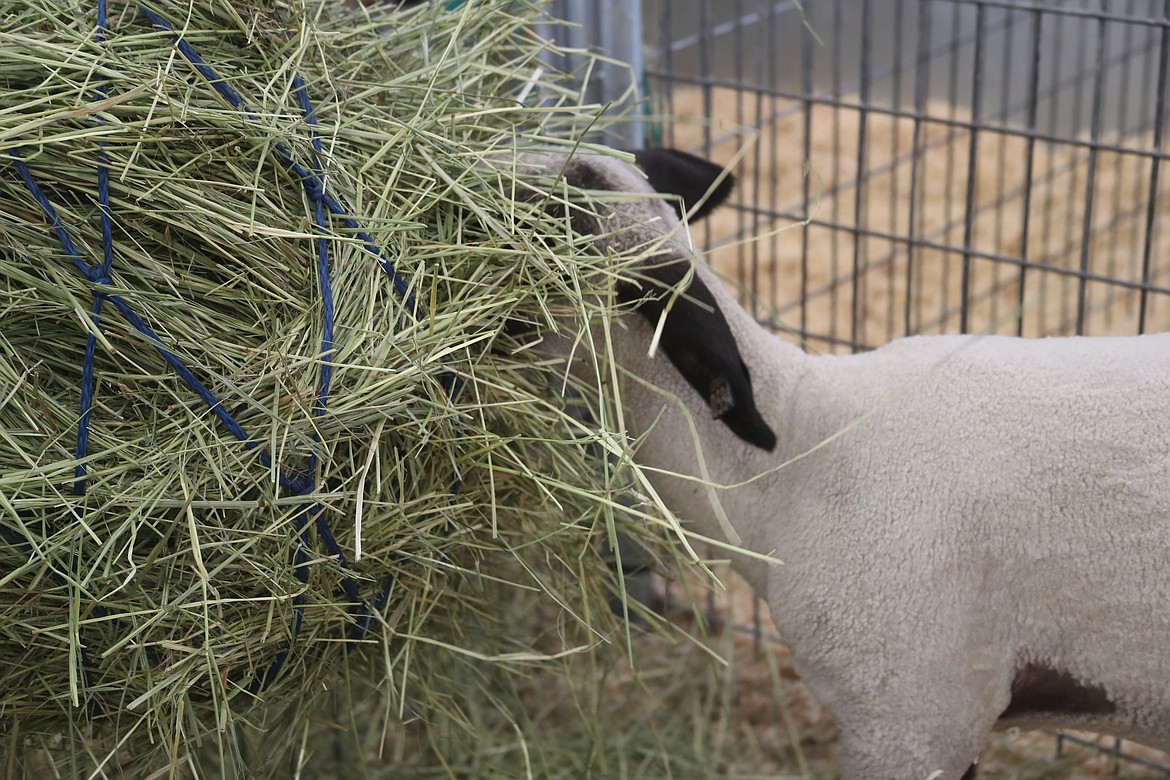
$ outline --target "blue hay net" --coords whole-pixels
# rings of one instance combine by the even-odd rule
[[[8,151],[27,190],[40,207],[73,265],[95,286],[82,368],[79,418],[77,423],[73,493],[78,499],[86,494],[91,419],[93,415],[97,334],[107,304],[150,341],[155,350],[189,389],[197,395],[227,430],[268,469],[274,470],[274,461],[227,410],[219,397],[204,383],[122,297],[109,291],[114,259],[114,243],[109,194],[109,168],[105,141],[99,141],[96,164],[102,251],[101,262],[92,262],[85,257],[17,149]],[[286,144],[273,144],[274,154],[301,183],[312,206],[320,300],[322,309],[320,363],[313,413],[318,418],[326,412],[333,370],[334,306],[327,221],[327,212],[357,235],[365,250],[379,263],[403,299],[406,310],[418,321],[425,316],[410,286],[371,235],[365,231],[342,201],[327,189],[317,120],[306,84],[299,74],[293,76],[294,92],[309,130],[313,159],[311,169],[297,162]],[[331,529],[324,507],[313,498],[320,465],[320,437],[314,432],[314,446],[303,471],[289,471],[275,466],[276,481],[287,495],[305,497],[294,518],[298,541],[294,555],[294,575],[305,586],[309,576],[310,527],[314,529],[322,544],[341,568],[340,584],[348,599],[354,623],[344,646],[347,652],[365,637],[393,591],[394,577],[387,577],[370,603],[362,597],[346,556]],[[137,9],[153,25],[166,33],[181,54],[223,99],[253,122],[260,120],[241,97],[163,17],[141,3]],[[255,694],[280,674],[304,622],[304,590],[294,598],[293,620],[290,643],[243,687]],[[95,615],[106,618],[110,614],[93,594],[82,592],[76,552],[66,568],[49,562],[52,578],[91,605]],[[0,535],[32,557],[34,546],[23,533],[0,522]],[[95,40],[104,46],[107,38],[107,0],[98,0]],[[83,627],[78,628],[82,679],[91,665]],[[94,99],[99,102],[107,100],[109,86],[105,77],[99,77]],[[443,376],[443,384],[454,398],[461,386],[452,373]],[[73,506],[74,519],[83,521],[77,506]],[[460,484],[456,479],[451,490],[457,492]]]

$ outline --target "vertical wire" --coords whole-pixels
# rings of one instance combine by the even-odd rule
[[[985,6],[978,2],[975,7],[976,17],[976,26],[973,61],[970,133],[968,146],[967,177],[962,255],[962,269],[960,289],[960,314],[959,329],[961,333],[970,333],[970,320],[972,273],[972,250],[978,182],[978,163],[982,113],[983,58],[985,42]]]
[[[899,145],[903,119],[899,116],[889,118],[892,124],[890,156],[889,231],[890,236],[898,236],[900,179]],[[903,44],[903,18],[904,0],[896,0],[894,7],[893,28],[894,32],[892,54],[893,65],[891,105],[895,112],[902,112],[902,95],[903,59],[901,55]],[[895,327],[897,303],[895,292],[897,272],[897,243],[891,243],[889,247],[889,258],[886,271],[886,285],[889,291],[885,315],[885,330],[883,341],[889,341],[895,338]]]
[[[700,26],[700,73],[702,89],[704,124],[703,122],[702,145],[703,156],[710,159],[712,149],[712,136],[711,127],[714,116],[713,82],[714,72],[712,48],[714,44],[712,32],[713,27],[710,17],[710,0],[700,0],[699,22]],[[716,613],[714,591],[708,590],[706,604],[708,623]],[[704,246],[710,246],[712,242],[712,224],[708,221],[703,224]]]
[[[704,119],[702,137],[702,152],[704,157],[710,158],[712,149],[712,132],[711,127],[714,116],[714,97],[713,76],[714,70],[712,48],[714,44],[712,30],[713,26],[710,16],[710,0],[700,0],[700,12],[699,16],[700,32],[699,40],[700,78],[702,93]],[[703,227],[704,240],[703,244],[708,247],[711,243],[712,233],[710,222],[704,222]]]
[[[840,297],[839,288],[839,251],[841,218],[840,213],[840,197],[835,193],[832,198],[830,245],[830,286],[829,291],[830,320],[829,335],[833,343],[837,343],[840,331],[838,326]],[[842,40],[843,18],[843,4],[846,0],[835,0],[833,11],[834,54],[831,59],[831,94],[835,99],[840,98],[843,79],[841,59],[845,47]],[[841,180],[841,161],[842,155],[840,105],[835,105],[831,108],[832,116],[832,164],[831,179],[835,184]]]
[[[1088,154],[1088,166],[1086,176],[1081,243],[1077,297],[1076,335],[1085,335],[1088,273],[1090,264],[1090,246],[1093,230],[1093,212],[1101,118],[1104,89],[1105,60],[1107,45],[1105,19],[1098,19],[1097,26],[1096,64],[1091,109],[1090,147]]]
[[[759,286],[760,278],[760,245],[761,211],[759,207],[762,199],[761,172],[762,118],[765,114],[764,107],[764,91],[767,86],[774,94],[776,85],[769,80],[773,58],[773,47],[764,45],[757,50],[756,65],[755,113],[757,128],[757,135],[753,150],[753,170],[752,195],[753,199],[751,243],[752,295],[750,299],[750,311],[754,318],[758,315],[760,296]],[[753,650],[758,654],[762,648],[761,596],[752,592],[752,619]],[[768,32],[774,30],[773,21],[775,8],[768,8],[764,13],[763,24],[757,23],[759,34],[765,41]],[[771,132],[775,126],[775,111],[769,113],[768,126]],[[769,212],[774,208],[774,200],[768,200]],[[767,0],[757,0],[757,9]]]
[[[673,29],[671,9],[672,3],[668,0],[661,4],[661,13],[659,29],[659,48],[661,60],[661,71],[667,75],[662,79],[661,91],[665,100],[664,115],[669,117],[674,111],[674,88],[673,77],[674,73],[672,28]],[[660,120],[660,126],[666,126],[663,135],[664,146],[675,146],[674,123]]]
[[[1155,40],[1152,34],[1149,41],[1143,47],[1143,60],[1139,69],[1142,83],[1156,82],[1160,45],[1155,45]],[[1137,109],[1136,132],[1143,133],[1153,126],[1156,119],[1156,101],[1141,100]],[[1135,231],[1130,273],[1134,279],[1140,279],[1144,257],[1144,237],[1139,229]],[[1139,160],[1135,174],[1131,197],[1134,204],[1146,202],[1146,177],[1143,172],[1144,167]],[[1151,15],[1156,12],[1152,9],[1158,0],[1151,0],[1146,13]],[[1142,220],[1140,212],[1135,219],[1141,224]],[[1141,295],[1140,290],[1138,308],[1141,309],[1140,299]]]
[[[1083,282],[1083,277],[1077,279],[1078,294],[1072,298],[1078,303],[1076,312],[1069,313],[1069,285],[1073,283],[1069,275],[1061,275],[1061,282],[1061,308],[1060,329],[1063,334],[1071,323],[1080,328],[1080,298],[1079,289]],[[1081,124],[1084,105],[1084,80],[1077,75],[1072,93],[1072,122],[1076,127]],[[1085,61],[1085,50],[1087,39],[1082,21],[1075,20],[1077,32],[1077,49],[1075,62],[1080,63]],[[1067,205],[1064,225],[1068,231],[1076,224],[1077,206],[1075,199],[1070,197],[1066,199]],[[1072,180],[1068,192],[1075,192],[1079,186],[1080,166],[1074,163],[1071,167]]]
[[[996,150],[994,198],[994,224],[992,251],[998,254],[1005,254],[1004,229],[1004,217],[1009,198],[1006,178],[1008,141],[1013,140],[1004,131],[1004,125],[1008,122],[1012,79],[1006,76],[1014,72],[1014,43],[1016,28],[1016,13],[1014,9],[1004,10],[1005,18],[1002,35],[1004,53],[999,73],[1001,85],[998,109],[991,113],[997,124],[993,136]],[[991,268],[991,279],[989,289],[989,324],[998,331],[1000,319],[999,304],[1004,275],[1012,273],[1010,269],[1005,269],[1004,263],[994,262]]]
[[[957,164],[955,158],[955,149],[959,132],[957,124],[953,124],[946,132],[947,136],[946,148],[947,152],[944,176],[943,212],[944,216],[943,233],[943,241],[947,244],[941,270],[941,291],[937,327],[941,329],[945,326],[947,318],[949,294],[952,271],[950,256],[954,254],[952,234],[954,224],[953,215],[953,197]],[[958,47],[961,36],[961,8],[951,8],[952,18],[949,43],[948,95],[958,95],[959,86]],[[957,123],[957,101],[952,100],[950,104],[949,119]]]
[[[1141,288],[1138,324],[1138,333],[1145,333],[1153,254],[1153,241],[1158,212],[1158,189],[1164,134],[1167,120],[1168,76],[1170,69],[1170,26],[1162,26],[1161,31],[1161,43],[1159,61],[1159,72],[1154,120],[1154,155],[1151,161],[1142,263]],[[1170,0],[1165,0],[1163,10],[1164,19],[1170,20]]]
[[[779,207],[779,198],[777,176],[768,176],[767,204],[770,216],[769,223],[769,261],[767,270],[769,291],[768,304],[769,310],[774,312],[778,307],[778,240],[776,212]],[[769,126],[770,147],[774,156],[778,150],[779,126],[777,119],[779,113],[778,87],[781,83],[780,72],[780,63],[775,46],[767,46],[767,79],[765,83],[771,88],[768,101],[770,121]],[[765,41],[776,41],[778,33],[777,26],[778,9],[770,6],[767,18],[767,23],[761,31]],[[756,159],[756,171],[761,171],[761,149]],[[797,37],[798,46],[801,38]]]
[[[812,214],[811,180],[813,175],[812,168],[812,147],[815,50],[811,40],[812,35],[809,30],[801,29],[800,39],[801,43],[802,101],[803,116],[802,139],[803,147],[802,152],[805,168],[802,178],[802,216],[806,222],[811,220]],[[799,310],[801,339],[807,340],[809,333],[809,289],[810,277],[809,268],[810,238],[809,233],[811,226],[807,224],[800,232],[801,246],[799,290],[800,305]]]
[[[1120,48],[1121,53],[1116,115],[1118,119],[1113,136],[1116,146],[1122,146],[1129,134],[1128,115],[1130,107],[1128,93],[1131,80],[1131,68],[1134,57],[1136,24],[1126,23],[1122,25],[1123,37]],[[1115,153],[1113,172],[1115,181],[1110,206],[1110,228],[1116,238],[1122,222],[1128,222],[1134,219],[1133,214],[1121,203],[1121,192],[1128,168],[1129,154]],[[1105,274],[1111,278],[1118,278],[1118,256],[1123,251],[1116,240],[1110,242],[1111,248],[1106,252],[1107,264]],[[1104,311],[1106,332],[1112,329],[1114,305],[1107,305]],[[1133,296],[1123,291],[1121,295],[1114,296],[1115,300],[1124,301],[1127,310],[1132,310]],[[1131,232],[1133,244],[1126,254],[1132,257],[1137,257],[1137,230]],[[1129,0],[1126,12],[1131,18],[1135,13],[1135,0]]]
[[[744,196],[741,189],[736,200],[742,201],[735,210],[737,228],[734,241],[736,254],[736,276],[738,281],[748,289],[738,296],[754,316],[756,312],[755,298],[756,288],[752,271],[748,269],[747,247],[743,239],[746,231],[747,215],[742,203]],[[743,0],[734,0],[734,12],[736,21],[733,27],[732,38],[734,53],[734,86],[736,123],[739,128],[745,126],[744,93],[746,91],[744,62],[745,54],[743,24]],[[758,128],[760,119],[757,111],[753,127]],[[759,204],[757,198],[753,203]]]
[[[759,234],[761,223],[761,154],[764,108],[764,90],[769,87],[773,93],[776,85],[769,79],[774,61],[772,47],[764,45],[758,48],[755,61],[756,69],[755,114],[757,133],[753,151],[753,171],[752,194],[753,200],[751,242],[752,295],[749,300],[753,317],[757,316],[759,308],[760,254]],[[751,596],[751,622],[754,654],[761,654],[763,646],[762,610],[760,594],[753,592]],[[773,20],[775,8],[768,8],[757,25],[759,36],[767,41],[767,34],[774,30]],[[775,128],[775,111],[769,114],[768,125],[771,132]],[[769,200],[768,205],[770,212],[774,207],[774,200]],[[755,7],[760,8],[766,0],[758,0]]]
[[[1046,123],[1046,136],[1055,137],[1060,100],[1061,62],[1064,49],[1064,31],[1063,17],[1053,13],[1052,18],[1052,64],[1048,76],[1044,98],[1047,102]],[[1041,272],[1039,279],[1039,294],[1037,298],[1037,309],[1038,335],[1050,335],[1048,303],[1050,286],[1059,284],[1059,280],[1054,280],[1051,273]],[[1041,261],[1050,262],[1054,210],[1049,198],[1044,207],[1040,233]],[[1047,165],[1042,176],[1044,184],[1050,195],[1055,187],[1057,177],[1054,141],[1045,141]]]
[[[866,195],[869,179],[867,137],[869,112],[871,108],[871,41],[872,3],[862,3],[860,25],[859,100],[856,155],[857,167],[853,215],[853,238],[852,289],[850,327],[852,351],[858,351],[864,337],[864,308],[865,304],[863,270],[867,263],[867,242],[862,240],[862,232],[866,227]]]
[[[1030,250],[1031,214],[1034,176],[1036,135],[1037,131],[1038,95],[1041,69],[1042,51],[1042,28],[1043,16],[1039,10],[1032,10],[1030,16],[1032,23],[1032,52],[1027,101],[1025,124],[1027,129],[1025,162],[1024,195],[1020,249],[1021,263],[1018,273],[1017,323],[1016,336],[1023,336],[1026,293],[1026,276],[1030,263]]]
[[[925,176],[924,143],[923,139],[926,96],[929,85],[930,60],[930,6],[928,0],[918,0],[917,53],[915,63],[914,111],[909,200],[910,205],[907,220],[906,292],[904,327],[904,335],[912,335],[921,324],[923,315],[921,297],[915,313],[914,276],[916,250],[919,244],[918,231],[918,211],[925,204],[920,192],[920,180]]]

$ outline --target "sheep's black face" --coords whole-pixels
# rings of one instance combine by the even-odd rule
[[[669,360],[709,406],[715,418],[722,420],[737,437],[764,450],[774,450],[776,437],[759,412],[754,400],[750,375],[726,319],[703,281],[692,274],[690,254],[667,252],[639,266],[636,275],[618,287],[619,299],[632,305],[655,326],[670,302],[659,343]],[[572,218],[577,233],[607,233],[613,243],[629,242],[631,246],[646,243],[649,230],[663,235],[679,227],[679,216],[692,211],[691,220],[705,216],[728,197],[734,180],[715,164],[681,151],[662,149],[639,150],[634,157],[646,175],[645,180],[616,159],[587,156],[571,160],[564,169],[567,182],[579,189],[622,192],[654,191],[676,196],[673,213],[658,199],[627,203],[610,213],[630,226],[626,231],[599,230],[598,218],[586,211]],[[671,298],[687,281],[691,281],[671,303]]]

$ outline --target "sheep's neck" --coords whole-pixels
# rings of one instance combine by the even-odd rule
[[[758,325],[745,311],[721,297],[720,303],[737,338],[741,353],[751,372],[756,404],[781,441],[775,452],[767,452],[738,439],[720,420],[714,419],[708,407],[663,355],[650,356],[644,347],[632,349],[621,358],[630,380],[623,385],[623,405],[631,435],[644,438],[636,456],[662,500],[688,527],[713,540],[734,543],[761,556],[773,554],[774,531],[765,533],[763,515],[768,515],[774,524],[776,507],[760,507],[761,483],[744,484],[781,464],[784,450],[783,414],[807,357],[797,347],[784,343]],[[762,584],[766,562],[733,555],[737,570],[756,587]],[[649,344],[649,327],[631,321],[629,344]],[[771,474],[760,479],[773,482],[781,476]]]

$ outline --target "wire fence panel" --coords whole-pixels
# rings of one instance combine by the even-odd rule
[[[742,154],[738,167],[744,180],[733,214],[712,229],[722,266],[742,280],[765,315],[794,328],[817,349],[864,349],[908,333],[991,332],[1028,335],[1137,333],[1170,329],[1170,233],[1160,224],[1170,209],[1166,135],[1170,35],[1165,2],[950,2],[809,0],[801,11],[794,2],[647,2],[646,28],[656,44],[646,65],[649,94],[658,112],[699,118],[698,122],[652,126],[652,140],[697,148],[726,163]],[[778,231],[807,218],[808,229],[781,236]]]
[[[869,349],[906,334],[957,332],[1021,335],[1126,335],[1170,329],[1170,0],[643,0],[648,142],[694,150],[735,168],[740,181],[731,207],[703,224],[714,265],[741,285],[742,298],[762,321],[800,337],[811,351],[844,352]],[[1138,760],[1170,772],[1170,759]],[[1123,757],[1126,750],[1111,741],[1107,749]]]

